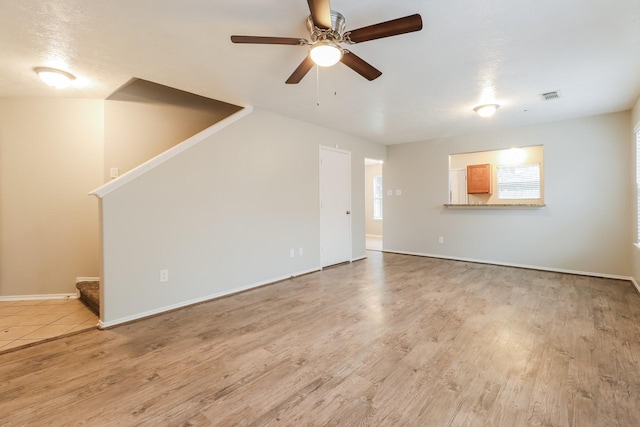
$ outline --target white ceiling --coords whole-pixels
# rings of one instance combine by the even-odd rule
[[[319,90],[314,69],[297,86],[283,83],[302,60],[308,48],[295,46],[231,44],[230,34],[309,38],[304,22],[309,13],[305,0],[172,0],[62,0],[32,1],[0,0],[0,97],[60,97],[105,98],[133,76],[238,105],[251,105],[387,144],[415,141],[625,110],[631,107],[640,94],[640,0],[421,0],[381,1],[332,0],[331,7],[345,15],[348,30],[416,13],[423,15],[423,31],[352,45],[349,49],[384,73],[371,83],[341,64],[319,72]],[[60,92],[40,83],[32,69],[37,66],[60,67],[77,75],[77,86]],[[492,119],[479,119],[471,108],[492,98],[502,106]],[[539,94],[560,89],[562,98],[544,102]]]

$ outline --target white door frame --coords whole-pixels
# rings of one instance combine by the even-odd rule
[[[456,185],[460,188],[465,188],[464,199],[460,201],[457,200],[457,196],[455,199],[459,204],[468,204],[468,194],[466,194],[466,168],[457,168],[453,169],[449,169],[449,199],[448,203],[454,203],[453,190],[454,173],[463,172],[465,177],[464,183],[456,179]],[[456,176],[457,178],[457,173]]]
[[[348,183],[349,199],[347,208],[350,213],[348,216],[348,258],[346,262],[353,262],[352,247],[352,194],[351,159],[351,152],[346,150],[320,145],[319,148],[319,206],[320,210],[319,215],[320,225],[319,223],[320,237],[320,265],[321,269],[325,267],[325,263],[323,259],[323,231],[322,220],[323,210],[322,212],[323,178],[322,157],[323,150],[346,154],[348,157]]]

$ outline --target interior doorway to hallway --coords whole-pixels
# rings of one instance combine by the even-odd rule
[[[376,250],[381,251],[383,248],[383,220],[384,216],[383,199],[383,160],[365,158],[365,212],[366,218],[365,222],[366,238],[366,250]]]

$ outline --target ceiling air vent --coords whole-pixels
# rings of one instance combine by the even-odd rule
[[[560,92],[558,91],[551,91],[553,92],[549,92],[541,94],[542,98],[542,99],[546,101],[560,98]]]

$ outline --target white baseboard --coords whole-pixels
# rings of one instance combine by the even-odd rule
[[[26,295],[0,296],[0,301],[14,301],[37,300],[48,300],[71,299],[76,299],[80,296],[76,293],[63,294],[46,294]]]
[[[290,277],[293,278],[304,275],[319,271],[321,271],[321,269],[319,266],[310,269],[298,272],[291,275]],[[268,283],[272,283],[274,282],[270,282]]]
[[[290,275],[278,277],[231,289],[201,297],[159,308],[109,321],[105,322],[101,320],[98,323],[98,328],[103,329],[113,327],[121,324],[126,323],[181,308],[200,303],[216,299],[274,283],[322,270],[319,266],[310,269],[290,274]]]
[[[575,270],[530,265],[501,262],[460,257],[454,257],[435,254],[432,254],[384,249],[383,252],[400,254],[427,257],[451,260],[503,266],[521,268],[544,271],[554,272],[578,275],[613,279],[631,281],[640,293],[640,288],[632,277],[604,273],[590,272]]]
[[[100,281],[100,278],[98,277],[76,277],[76,284],[80,282],[89,281]]]
[[[366,259],[368,257],[365,255],[360,257],[354,258],[350,261],[353,262],[354,262]]]
[[[0,301],[15,301],[38,300],[47,300],[70,299],[76,299],[80,296],[78,290],[74,293],[48,294],[22,295],[0,296]],[[83,281],[100,281],[100,277],[76,277],[75,282],[76,284]]]

